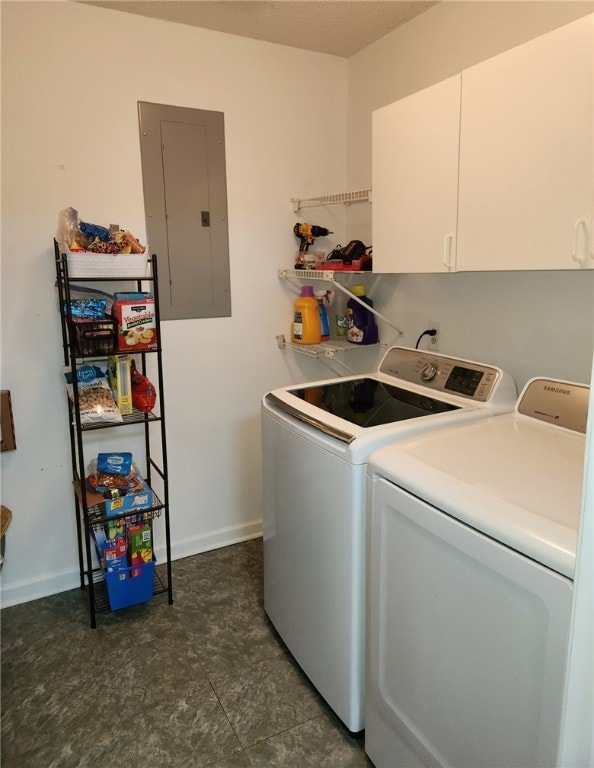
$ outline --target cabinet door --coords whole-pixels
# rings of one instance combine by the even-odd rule
[[[593,23],[590,15],[464,71],[462,78],[458,243],[457,264],[459,270],[565,269],[594,267],[590,246],[593,203],[593,92],[592,70]]]
[[[372,115],[372,169],[373,201],[372,209],[373,241],[373,272],[411,273],[451,271],[455,269],[460,103],[460,76],[458,75],[377,110]]]

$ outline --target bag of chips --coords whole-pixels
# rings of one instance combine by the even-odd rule
[[[134,408],[141,412],[146,413],[150,412],[154,408],[156,401],[156,390],[152,383],[143,375],[137,370],[134,359],[132,360],[130,369],[131,377],[132,402]]]
[[[95,363],[91,364],[86,363],[76,367],[76,374],[81,424],[93,424],[101,422],[112,422],[116,423],[123,422],[123,418],[116,404],[109,384],[107,367]],[[64,368],[64,374],[68,395],[71,401],[74,402],[74,394],[73,375],[69,366]]]

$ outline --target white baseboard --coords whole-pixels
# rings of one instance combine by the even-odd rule
[[[171,544],[172,560],[179,559],[226,546],[261,537],[263,530],[263,522],[261,518],[251,521],[214,530]]]
[[[1,583],[0,592],[1,607],[3,608],[27,602],[75,588],[80,586],[80,576],[77,569],[69,569],[29,579],[25,579],[9,584],[5,584],[3,579],[0,579]]]
[[[80,587],[80,575],[77,569],[69,569],[9,584],[4,584],[0,575],[0,602],[2,609],[72,589]],[[172,561],[256,538],[262,536],[262,518],[247,522],[214,530],[170,544]],[[157,561],[165,561],[165,550],[162,546],[156,550]]]

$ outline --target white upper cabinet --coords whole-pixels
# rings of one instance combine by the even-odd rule
[[[594,177],[593,154],[593,16],[588,16],[462,72],[458,239],[457,265],[459,270],[564,269],[594,267],[591,244]]]
[[[593,15],[587,16],[477,65],[461,74],[381,109],[373,113],[373,252],[374,272],[425,272],[594,268],[592,233],[594,194]]]
[[[460,74],[378,110],[372,114],[372,186],[373,272],[434,272],[455,270],[459,138],[460,120]]]

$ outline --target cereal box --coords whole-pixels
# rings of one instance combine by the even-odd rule
[[[113,313],[118,324],[118,350],[129,352],[147,350],[156,350],[158,345],[154,298],[151,294],[121,295],[115,294],[113,306]]]
[[[108,361],[108,371],[109,381],[114,397],[116,403],[122,415],[128,415],[133,412],[130,365],[130,355],[121,355],[119,356],[109,356]]]

